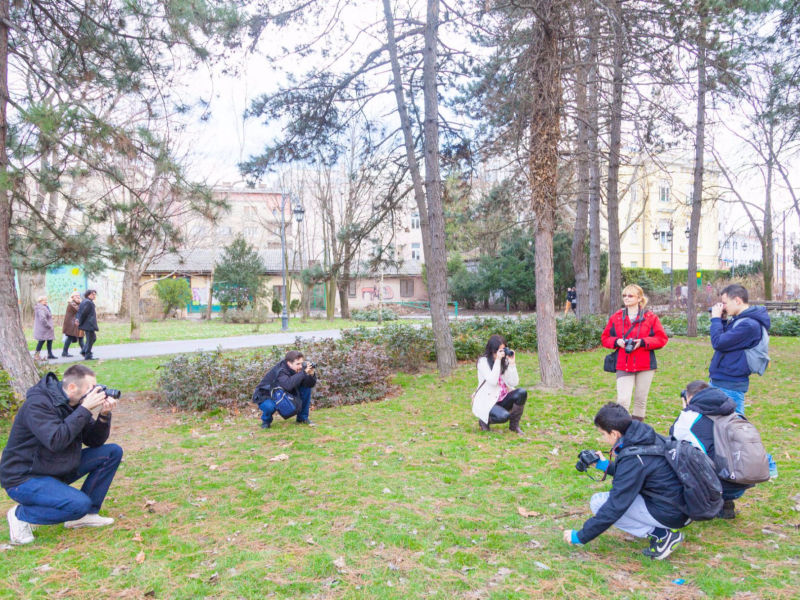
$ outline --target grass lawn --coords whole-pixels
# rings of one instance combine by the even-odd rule
[[[282,332],[280,318],[272,322],[258,324],[240,324],[226,323],[219,319],[214,319],[210,321],[190,319],[180,320],[172,320],[143,322],[140,342],[212,338]],[[300,332],[320,330],[352,328],[358,326],[374,326],[378,323],[337,318],[332,321],[324,319],[310,319],[304,322],[297,318],[290,318],[288,332]],[[129,339],[130,326],[127,321],[103,321],[99,323],[98,345],[136,343]],[[36,348],[36,342],[32,336],[32,327],[28,327],[24,330],[30,351]],[[61,322],[57,319],[55,347],[60,350],[62,346]]]
[[[185,415],[156,410],[140,400],[123,402],[115,417],[111,440],[124,446],[127,453],[102,511],[118,520],[112,528],[68,531],[59,526],[39,527],[33,545],[6,548],[7,534],[0,531],[0,597],[5,598],[410,598],[472,599],[547,598],[796,598],[800,589],[800,534],[798,444],[800,381],[796,374],[800,339],[771,338],[772,365],[765,378],[754,377],[747,412],[778,462],[780,477],[749,490],[737,504],[737,519],[690,524],[684,544],[665,562],[650,561],[638,553],[647,544],[612,529],[583,548],[568,547],[561,539],[561,529],[579,527],[589,514],[589,495],[611,487],[574,471],[578,450],[600,447],[591,419],[601,404],[614,397],[614,377],[601,371],[604,350],[561,356],[567,387],[558,391],[537,390],[536,356],[518,354],[522,383],[530,391],[522,426],[527,435],[521,439],[498,426],[481,434],[469,410],[469,396],[475,385],[474,366],[466,363],[445,383],[430,374],[396,376],[399,394],[382,402],[312,412],[314,429],[278,420],[271,430],[262,431],[249,408],[239,415]],[[659,355],[660,367],[651,390],[647,421],[664,433],[680,409],[679,392],[688,380],[703,377],[711,354],[707,340],[674,339]],[[109,361],[98,366],[104,380],[113,385],[129,363],[148,370],[154,361]],[[9,424],[0,425],[0,442],[4,443]],[[6,496],[0,511],[12,505]]]

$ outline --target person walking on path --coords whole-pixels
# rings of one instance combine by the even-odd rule
[[[634,400],[633,419],[643,421],[646,415],[647,399],[657,365],[655,350],[662,348],[667,344],[668,338],[657,316],[651,311],[645,310],[648,300],[640,286],[632,284],[625,287],[622,294],[624,308],[614,313],[610,318],[602,334],[601,342],[604,347],[616,350],[616,374],[617,402],[628,411],[633,394]]]
[[[85,333],[86,341],[82,353],[84,356],[85,360],[95,360],[92,352],[92,348],[96,340],[96,333],[99,329],[97,322],[95,302],[97,294],[96,290],[90,289],[84,293],[84,298],[79,305],[77,313],[78,324],[78,328]]]
[[[52,313],[48,305],[46,296],[41,296],[37,299],[37,303],[34,307],[34,315],[33,336],[37,343],[35,352],[37,360],[41,358],[40,352],[45,342],[47,347],[47,359],[53,359],[57,358],[52,351],[52,347],[54,336],[54,327]]]
[[[78,326],[77,314],[81,301],[80,294],[75,290],[68,300],[65,314],[62,326],[62,332],[66,337],[61,357],[72,357],[68,352],[70,344],[75,343],[79,343],[82,353],[84,348],[83,333]]]

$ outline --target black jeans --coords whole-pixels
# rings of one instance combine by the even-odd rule
[[[503,399],[492,407],[489,417],[489,424],[498,424],[507,422],[510,417],[510,412],[514,404],[524,406],[527,399],[527,390],[523,388],[517,388],[508,393]]]
[[[86,358],[91,357],[92,348],[96,340],[96,331],[87,330],[85,333],[85,344],[83,348],[83,351]]]
[[[52,356],[52,348],[53,340],[37,340],[36,351],[37,355],[41,351],[42,347],[46,344],[47,349],[48,353],[48,356]]]
[[[70,336],[66,336],[66,341],[63,347],[62,355],[67,355],[69,347],[72,343],[79,343],[82,353],[84,349],[84,342],[82,337]]]

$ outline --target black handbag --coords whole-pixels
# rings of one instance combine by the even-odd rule
[[[617,348],[613,351],[604,357],[603,370],[610,373],[616,373],[617,354],[620,348]],[[631,332],[637,323],[641,322],[643,317],[637,316],[626,333],[622,336],[624,340]]]

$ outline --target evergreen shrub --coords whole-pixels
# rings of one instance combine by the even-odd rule
[[[397,320],[398,316],[395,312],[387,308],[380,309],[374,308],[368,308],[366,309],[356,309],[351,312],[351,319],[358,321],[371,321],[376,322],[380,320],[387,321]]]

